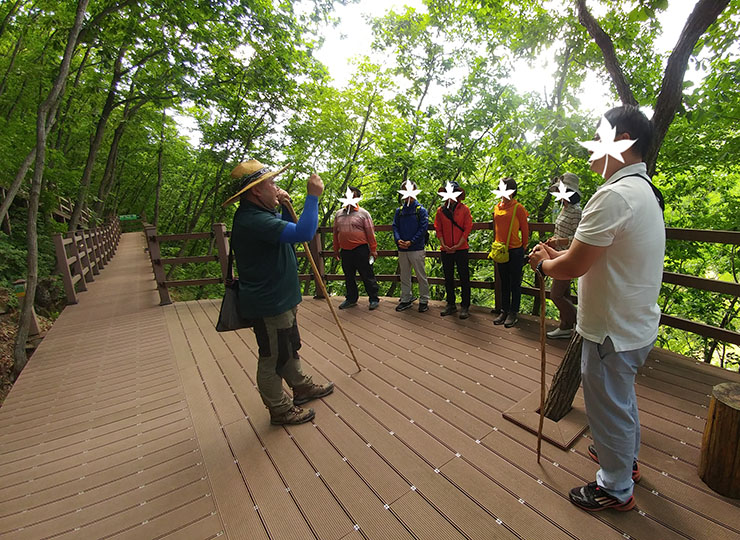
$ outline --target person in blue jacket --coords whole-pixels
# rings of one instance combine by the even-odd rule
[[[255,159],[240,163],[230,175],[239,182],[239,191],[224,203],[224,207],[239,199],[240,204],[234,216],[231,240],[239,277],[239,312],[242,317],[251,321],[258,347],[257,386],[263,402],[270,412],[270,422],[275,425],[298,424],[314,419],[314,409],[299,407],[305,402],[331,394],[334,383],[314,384],[311,376],[303,372],[298,352],[301,342],[296,319],[297,307],[302,299],[293,244],[310,240],[316,232],[318,221],[318,198],[323,191],[323,182],[317,174],[312,174],[307,183],[307,193],[302,214],[297,223],[293,223],[285,204],[290,201],[289,194],[275,185],[275,178],[288,167],[273,172]],[[293,390],[292,400],[283,389],[283,380]],[[279,204],[283,207],[282,217],[274,210]]]
[[[401,291],[400,301],[395,311],[402,311],[411,307],[415,299],[412,291],[411,270],[414,269],[419,285],[419,312],[424,312],[428,310],[429,293],[429,286],[425,269],[425,242],[428,236],[428,212],[412,195],[417,188],[416,184],[407,180],[401,187],[399,198],[402,204],[396,209],[393,221],[393,232],[395,241],[398,247],[398,257],[400,269]]]

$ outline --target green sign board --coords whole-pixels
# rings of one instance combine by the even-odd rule
[[[131,215],[120,215],[118,220],[123,221],[138,220],[140,216],[133,214],[129,214]]]

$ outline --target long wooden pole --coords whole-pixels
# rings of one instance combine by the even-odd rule
[[[539,423],[537,437],[537,463],[540,464],[542,435],[544,419],[545,400],[546,396],[545,385],[546,363],[546,344],[545,321],[546,308],[545,281],[544,277],[541,273],[537,272],[537,276],[539,281],[540,321],[540,336],[541,358],[541,371],[540,408]]]
[[[304,249],[312,268],[315,277],[321,291],[325,298],[336,323],[346,343],[353,360],[357,366],[357,372],[361,372],[361,368],[350,343],[339,320],[324,283],[309,248],[308,242],[303,242]],[[286,201],[284,205],[289,211],[294,222],[297,222],[297,216],[290,202]]]

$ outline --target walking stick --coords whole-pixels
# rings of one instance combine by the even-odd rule
[[[537,463],[540,464],[541,450],[542,434],[544,419],[545,395],[546,347],[545,319],[546,309],[545,282],[544,276],[540,272],[536,272],[539,280],[540,321],[541,368],[540,409],[538,432],[537,435]]]
[[[329,308],[340,331],[347,345],[351,355],[358,369],[357,372],[361,372],[361,368],[350,343],[339,320],[324,283],[309,248],[308,242],[303,242],[305,252],[309,260],[315,277],[320,289],[328,304]],[[297,216],[289,200],[282,204],[287,208],[294,222],[297,222]]]

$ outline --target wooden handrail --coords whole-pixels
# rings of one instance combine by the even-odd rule
[[[93,282],[94,278],[111,258],[117,247],[121,232],[120,225],[116,219],[104,226],[70,232],[63,235],[59,232],[53,236],[57,265],[57,271],[61,274],[68,304],[77,304],[77,293],[76,286],[79,282],[80,291],[88,290],[86,283]]]
[[[162,302],[171,303],[167,289],[171,287],[223,282],[225,277],[230,233],[223,224],[214,224],[212,232],[158,235],[153,227],[147,229],[148,241],[157,245],[150,252],[156,277],[163,264],[183,264],[217,260],[221,263],[222,275],[220,279],[206,278],[195,280],[165,281],[162,270],[162,280],[157,277]],[[206,239],[217,238],[218,255],[199,257],[160,259],[159,242]],[[740,297],[740,284],[669,272],[663,272],[663,283]],[[740,333],[662,313],[661,324],[707,337],[740,345]],[[740,231],[721,231],[666,228],[666,238],[670,240],[693,241],[734,245],[740,245]],[[311,245],[312,253],[323,275],[323,259],[334,257],[334,252],[323,248],[323,234],[332,234],[332,226],[319,227]],[[530,222],[530,231],[541,233],[552,233],[555,225],[549,223]],[[480,289],[495,290],[497,284],[493,281],[471,281],[471,287]],[[493,222],[473,222],[472,231],[493,230]],[[394,275],[376,275],[377,281],[390,282],[400,282],[400,276]],[[382,250],[378,251],[378,257],[398,257],[398,250]],[[469,252],[469,258],[475,260],[487,259],[488,252]],[[345,279],[343,274],[324,274],[323,279],[329,281],[340,281]],[[533,296],[537,294],[539,290],[522,285],[522,293]],[[392,231],[392,225],[376,225],[375,230],[382,233]],[[442,252],[435,250],[427,250],[426,257],[440,258]],[[444,278],[429,277],[430,284],[444,284]],[[300,274],[299,278],[302,282],[316,278],[312,274]],[[307,257],[303,251],[298,251],[297,257]],[[435,230],[430,223],[429,230]]]

